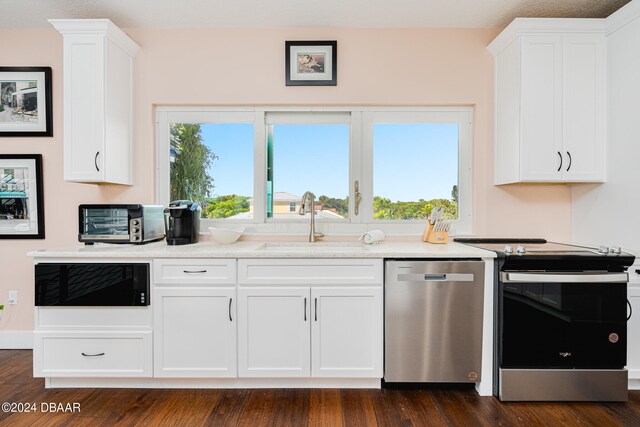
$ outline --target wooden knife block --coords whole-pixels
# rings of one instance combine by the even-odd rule
[[[448,231],[437,231],[439,232],[434,231],[433,226],[428,220],[427,225],[424,232],[422,236],[423,241],[435,244],[444,244],[448,243],[448,235],[449,235]]]

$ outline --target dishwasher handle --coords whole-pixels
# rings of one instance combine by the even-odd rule
[[[448,273],[444,274],[434,273],[415,273],[413,274],[398,274],[397,278],[398,282],[473,282],[475,279],[474,274],[466,273]]]

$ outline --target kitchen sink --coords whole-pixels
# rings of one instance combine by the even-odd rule
[[[284,252],[335,252],[346,251],[350,252],[355,251],[362,251],[367,250],[363,244],[355,242],[316,242],[312,243],[308,242],[267,242],[255,249],[261,251]]]

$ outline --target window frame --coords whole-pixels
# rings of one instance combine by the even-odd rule
[[[350,116],[349,167],[349,219],[330,221],[318,219],[319,230],[326,234],[345,235],[359,234],[370,229],[379,229],[390,235],[407,235],[414,236],[423,232],[425,220],[373,220],[373,125],[381,123],[457,123],[459,131],[458,164],[458,219],[452,223],[452,235],[472,234],[473,189],[473,106],[449,107],[413,107],[285,106],[157,106],[156,111],[156,203],[167,206],[169,201],[169,123],[251,123],[254,127],[254,183],[253,188],[254,210],[252,219],[202,219],[202,230],[209,226],[240,223],[253,226],[246,231],[264,235],[273,234],[286,234],[295,235],[308,234],[308,221],[304,219],[279,219],[267,218],[266,206],[267,178],[267,134],[269,130],[269,116],[283,118],[304,117],[303,113],[320,113],[318,117],[344,116],[347,112]],[[354,215],[355,205],[354,182],[358,180],[362,197],[358,215]]]

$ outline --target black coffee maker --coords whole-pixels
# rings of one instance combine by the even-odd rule
[[[201,210],[200,206],[194,202],[186,200],[178,200],[170,203],[169,207],[164,209],[165,227],[166,240],[168,245],[182,245],[186,244],[197,243],[199,238]]]

